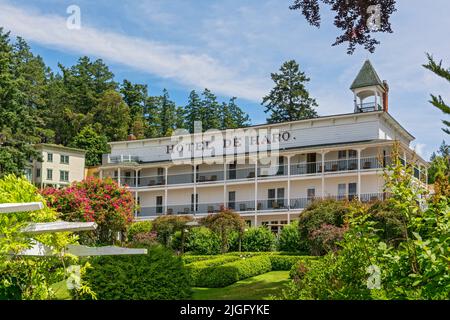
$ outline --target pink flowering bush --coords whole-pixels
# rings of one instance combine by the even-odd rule
[[[63,220],[68,221],[96,222],[98,225],[97,230],[90,233],[80,233],[80,238],[81,242],[88,243],[110,244],[116,241],[118,233],[124,233],[133,220],[135,205],[134,198],[131,192],[124,188],[119,187],[117,183],[110,179],[103,180],[95,178],[89,178],[80,182],[75,182],[63,189],[47,188],[41,191],[49,206],[57,210],[60,214]]]

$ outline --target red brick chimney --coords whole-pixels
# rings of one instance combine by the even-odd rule
[[[389,88],[388,84],[386,80],[383,81],[383,85],[385,89],[385,90],[383,94],[383,110],[384,112],[388,112],[388,100]]]

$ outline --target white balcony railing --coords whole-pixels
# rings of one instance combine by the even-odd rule
[[[193,214],[202,215],[211,214],[219,212],[225,207],[241,214],[251,213],[278,212],[297,211],[307,208],[313,201],[321,199],[321,197],[300,197],[302,198],[280,199],[265,199],[237,201],[228,201],[225,206],[223,202],[209,203],[197,203],[194,210],[194,203],[180,204],[168,204],[166,211],[163,205],[155,206],[151,207],[147,206],[140,208],[137,214],[138,217],[155,217],[163,215],[189,215]],[[359,201],[364,202],[371,202],[381,200],[386,200],[389,196],[385,193],[366,193],[360,195]],[[324,197],[324,199],[346,200],[351,201],[359,197],[355,194],[348,195],[329,195]]]

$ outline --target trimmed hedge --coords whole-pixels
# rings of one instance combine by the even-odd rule
[[[259,255],[246,259],[246,258],[214,267],[207,267],[202,270],[202,276],[196,279],[195,286],[202,287],[207,287],[211,288],[216,287],[223,287],[234,283],[240,280],[265,273],[271,271],[272,268],[270,259],[268,255]]]
[[[292,266],[296,264],[298,261],[302,260],[303,256],[282,255],[275,254],[269,256],[270,258],[271,263],[272,267],[272,271],[287,271],[291,270]]]
[[[208,276],[209,269],[215,267],[231,262],[235,261],[239,259],[239,257],[233,256],[219,256],[213,259],[202,260],[188,264],[187,263],[186,267],[189,272],[190,276],[190,281],[191,285],[196,286],[200,286],[199,283],[202,283],[202,279]]]
[[[218,257],[220,257],[216,255],[184,255],[183,254],[182,259],[185,264],[190,264],[195,262],[207,260],[214,259]]]
[[[101,300],[165,300],[188,299],[191,294],[191,290],[189,282],[189,275],[181,259],[173,255],[171,251],[161,246],[148,248],[148,255],[110,256],[97,257],[88,259],[92,266],[86,273],[82,280],[97,294],[97,298]],[[80,292],[80,299],[86,298]]]

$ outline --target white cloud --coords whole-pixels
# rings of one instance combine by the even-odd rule
[[[43,15],[33,11],[22,9],[0,2],[0,18],[1,24],[5,29],[30,41],[51,47],[81,54],[91,55],[128,66],[160,77],[174,80],[184,85],[196,88],[208,88],[220,94],[231,96],[237,95],[241,98],[257,101],[267,92],[267,82],[247,76],[221,63],[212,57],[203,53],[195,53],[191,48],[169,45],[154,41],[141,39],[107,31],[93,28],[83,24],[81,30],[69,30],[66,26],[66,17],[51,15]]]

